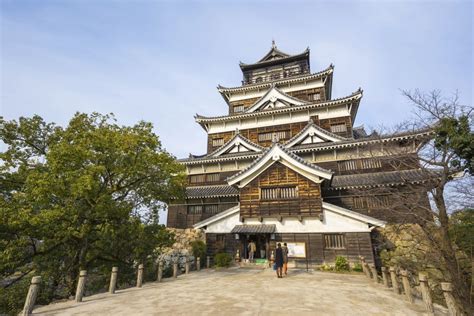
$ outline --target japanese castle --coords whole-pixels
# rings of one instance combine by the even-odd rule
[[[398,223],[402,219],[392,207],[395,196],[388,194],[380,194],[378,188],[387,187],[410,191],[404,184],[420,182],[424,179],[419,169],[417,150],[429,137],[428,131],[389,135],[367,134],[363,127],[353,126],[364,93],[360,88],[346,96],[333,98],[332,93],[334,66],[315,72],[311,72],[309,48],[296,55],[285,54],[273,43],[271,49],[256,63],[239,65],[243,75],[242,85],[235,87],[217,87],[228,108],[228,114],[221,116],[196,115],[195,119],[207,134],[207,154],[193,155],[179,161],[186,167],[188,181],[185,199],[169,205],[167,223],[168,227],[201,229],[205,232],[208,255],[224,252],[247,259],[248,242],[254,241],[257,247],[256,258],[269,260],[278,242],[286,242],[290,247],[290,264],[311,266],[333,262],[339,254],[354,262],[361,254],[369,263],[376,260],[374,233],[388,223]]]

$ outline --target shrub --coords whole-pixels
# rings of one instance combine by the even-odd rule
[[[332,266],[327,264],[324,264],[322,265],[318,268],[322,271],[332,271],[334,270],[334,266],[333,268]]]
[[[226,253],[219,253],[215,255],[215,265],[218,267],[229,267],[232,261],[232,256]]]
[[[195,258],[201,258],[201,262],[204,262],[206,255],[206,244],[201,240],[196,240],[192,242],[191,241],[192,253]]]
[[[335,262],[335,270],[338,271],[349,271],[349,266],[348,262],[346,258],[342,256],[337,256]]]
[[[362,265],[359,263],[354,263],[352,270],[353,271],[358,272],[362,272],[363,270]]]

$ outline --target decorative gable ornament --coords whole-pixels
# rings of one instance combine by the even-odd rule
[[[296,135],[285,143],[285,148],[290,148],[295,146],[307,144],[313,144],[327,142],[335,142],[348,141],[352,139],[346,138],[335,134],[328,131],[320,127],[310,120],[307,126]]]
[[[252,142],[241,135],[237,133],[233,138],[208,156],[214,157],[218,157],[227,154],[235,153],[250,152],[256,153],[261,152],[265,149],[264,148]]]
[[[260,110],[276,109],[277,108],[295,106],[300,106],[306,104],[306,101],[300,100],[289,95],[283,92],[274,86],[272,86],[264,95],[245,111],[245,113],[251,113]]]

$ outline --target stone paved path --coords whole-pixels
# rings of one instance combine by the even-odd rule
[[[146,283],[141,289],[133,288],[120,290],[114,295],[100,294],[84,298],[82,304],[71,301],[53,304],[35,309],[33,314],[50,315],[227,315],[359,315],[426,315],[421,304],[409,305],[404,298],[381,286],[374,285],[362,275],[344,275],[331,273],[291,270],[286,278],[278,279],[272,270],[229,269],[222,271],[204,270],[186,275],[179,276],[177,280],[167,279],[162,283]]]

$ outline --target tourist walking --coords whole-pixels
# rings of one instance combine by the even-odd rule
[[[249,261],[253,261],[255,252],[256,252],[256,244],[252,241],[251,240],[248,246],[249,254]]]
[[[278,278],[282,278],[282,274],[283,258],[283,251],[281,245],[281,243],[278,243],[277,246],[275,254],[275,263],[277,276]]]
[[[287,244],[288,243],[284,243],[283,248],[282,246],[283,262],[283,272],[286,276],[287,275],[288,265],[288,252],[289,252]]]

